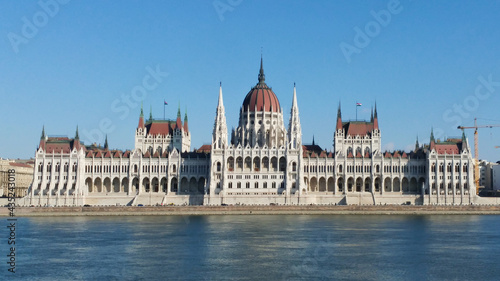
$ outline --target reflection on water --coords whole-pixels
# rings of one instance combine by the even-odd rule
[[[498,280],[500,269],[496,262],[500,259],[500,216],[381,216],[375,215],[359,216],[324,215],[274,216],[241,215],[237,216],[163,216],[19,218],[17,254],[18,260],[16,278],[27,280],[463,280],[467,279],[488,280]],[[4,264],[0,277],[10,277]]]

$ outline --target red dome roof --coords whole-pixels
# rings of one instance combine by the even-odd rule
[[[248,111],[253,112],[255,111],[280,112],[280,105],[278,100],[274,92],[264,83],[263,85],[258,84],[253,88],[250,91],[246,96],[243,103],[243,110],[244,112]]]
[[[244,112],[264,111],[271,112],[281,112],[281,108],[278,99],[272,89],[267,86],[265,82],[265,77],[263,69],[262,58],[261,59],[261,66],[258,78],[260,79],[256,86],[254,86],[246,96],[243,102],[242,108]]]

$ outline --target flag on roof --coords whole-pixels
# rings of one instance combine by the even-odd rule
[[[168,104],[164,99],[164,105],[168,105]]]
[[[356,103],[356,106],[362,106],[362,104],[360,103]]]

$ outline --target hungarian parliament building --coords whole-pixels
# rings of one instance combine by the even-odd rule
[[[303,144],[298,100],[300,96],[294,88],[288,126],[284,123],[284,114],[276,95],[266,82],[261,58],[258,82],[243,99],[237,128],[228,133],[221,86],[219,90],[211,143],[191,151],[191,135],[186,114],[183,120],[179,108],[176,120],[156,120],[150,115],[148,120],[144,118],[142,106],[135,134],[135,149],[124,151],[109,149],[107,139],[104,146],[84,145],[80,140],[77,128],[74,138],[47,136],[43,130],[35,157],[34,178],[27,195],[18,202],[26,206],[185,205],[308,205],[312,204],[339,205],[381,205],[389,204],[434,205],[469,205],[477,198],[473,177],[473,163],[470,146],[465,136],[443,140],[435,139],[431,130],[429,143],[420,145],[417,140],[413,151],[382,151],[379,125],[376,104],[369,121],[343,121],[339,104],[336,120],[332,125],[334,148],[328,151],[315,144]]]

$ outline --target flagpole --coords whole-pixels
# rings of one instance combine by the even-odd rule
[[[356,106],[355,104],[356,108],[356,122],[357,120],[357,112],[358,104],[356,100]]]
[[[164,102],[164,120],[166,120],[165,117],[165,99]]]

